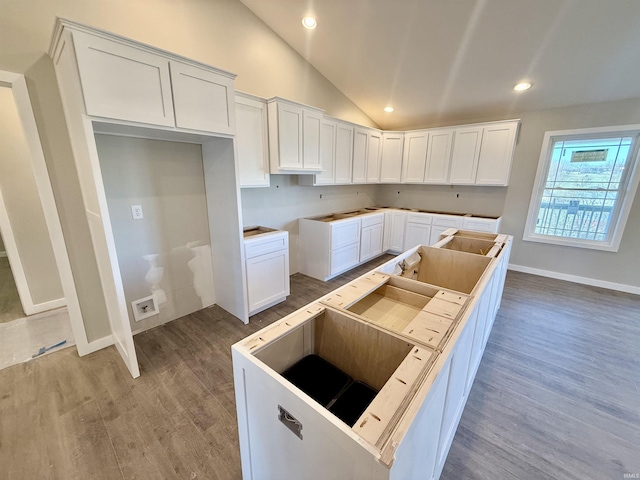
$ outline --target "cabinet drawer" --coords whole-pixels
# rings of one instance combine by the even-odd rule
[[[408,214],[407,219],[407,223],[416,223],[421,224],[428,225],[432,224],[433,218],[433,216],[429,214],[419,213],[415,213],[411,214]]]
[[[435,216],[433,219],[433,225],[446,227],[453,228],[461,228],[463,224],[463,218],[456,216]]]
[[[249,242],[245,242],[245,255],[247,259],[261,255],[285,249],[287,248],[287,239],[285,235],[275,235],[273,236],[267,236],[267,238],[262,239]]]
[[[497,231],[498,219],[468,218],[463,219],[463,228],[467,230],[471,230],[496,233]]]
[[[384,215],[385,214],[381,213],[379,214],[371,215],[367,215],[363,216],[361,220],[362,224],[362,228],[383,223],[384,219]]]
[[[346,246],[332,251],[331,253],[330,268],[330,274],[333,275],[338,274],[359,264],[360,243],[355,243],[355,244]]]
[[[356,220],[352,220],[332,223],[331,232],[331,251],[341,247],[355,243],[359,243],[360,239],[360,230],[361,226],[360,218]]]

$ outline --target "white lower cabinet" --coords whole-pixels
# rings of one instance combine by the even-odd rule
[[[393,210],[390,216],[391,220],[390,233],[390,238],[388,251],[395,253],[401,253],[405,248],[405,235],[406,219],[407,215],[406,212]]]
[[[450,228],[463,228],[463,216],[454,215],[434,214],[433,219],[430,236],[430,239],[428,245],[433,245],[439,241],[441,233]]]
[[[384,213],[369,215],[362,219],[362,224],[360,246],[360,263],[363,263],[382,254],[383,250],[384,220]]]
[[[493,233],[498,233],[500,225],[501,217],[496,218],[476,217],[470,216],[472,217],[464,217],[463,220],[462,228],[466,230],[472,230]]]
[[[330,256],[330,276],[334,276],[344,272],[358,265],[360,260],[360,248],[359,244],[352,244],[332,250]]]
[[[416,246],[417,245],[430,245],[431,232],[433,216],[425,213],[409,213],[407,216],[407,220],[405,232],[404,247],[405,250]]]
[[[274,231],[249,237],[244,239],[246,280],[247,284],[249,315],[253,315],[261,311],[285,300],[290,293],[289,272],[289,262],[288,231]]]

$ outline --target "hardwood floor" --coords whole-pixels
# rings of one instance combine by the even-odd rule
[[[385,256],[326,284],[299,274],[291,276],[291,296],[284,303],[251,318],[250,325],[244,325],[214,306],[134,337],[142,374],[138,380],[131,379],[113,347],[80,359],[72,348],[0,371],[0,479],[50,478],[55,479],[240,479],[240,468],[230,353],[230,345],[390,258]],[[623,473],[640,473],[640,358],[640,297],[517,273],[509,272],[502,304],[441,479],[623,478]]]
[[[6,323],[25,316],[22,307],[12,272],[7,257],[0,257],[0,323]]]

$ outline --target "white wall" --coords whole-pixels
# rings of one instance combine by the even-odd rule
[[[37,305],[59,299],[64,297],[52,246],[34,176],[31,160],[31,154],[21,124],[11,88],[0,86],[0,162],[0,187],[24,272],[33,303]],[[0,251],[4,251],[4,245],[0,245]]]
[[[296,175],[272,175],[270,188],[243,188],[241,192],[243,223],[245,227],[259,225],[289,231],[290,255],[290,270],[291,274],[298,272],[298,218],[305,217],[375,205],[374,196],[376,185],[320,186],[316,187],[308,186],[298,186]]]
[[[640,287],[640,256],[638,250],[640,235],[640,199],[636,196],[618,252],[607,252],[522,241],[525,223],[544,134],[548,131],[628,124],[640,124],[640,99],[626,100],[524,113],[520,115],[522,124],[519,141],[516,147],[510,183],[506,195],[503,216],[502,231],[515,235],[510,263],[518,265],[636,287]]]
[[[147,329],[199,310],[214,303],[212,266],[202,153],[201,145],[103,135],[95,135],[109,211],[130,319],[133,330]],[[130,302],[154,294],[159,301],[160,314],[134,322]],[[142,205],[144,219],[132,220],[131,205]]]
[[[358,123],[375,126],[373,122],[314,68],[251,12],[238,0],[93,0],[89,1],[67,0],[34,0],[2,1],[0,56],[0,69],[23,73],[48,50],[57,16],[80,22],[137,40],[237,74],[236,89],[264,97],[280,96],[326,109],[328,114]]]
[[[500,216],[503,210],[507,189],[503,187],[446,186],[426,185],[380,185],[375,194],[376,205],[384,206],[407,207],[454,213],[469,213],[487,216]]]

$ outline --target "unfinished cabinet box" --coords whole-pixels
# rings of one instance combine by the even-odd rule
[[[242,461],[243,479],[351,478],[370,479],[408,478],[399,473],[410,470],[415,461],[425,462],[425,457],[434,471],[438,440],[418,438],[404,447],[403,440],[398,441],[398,429],[409,430],[401,415],[410,409],[413,400],[424,396],[423,387],[432,384],[437,353],[326,306],[316,304],[306,307],[236,344],[232,347]],[[372,387],[377,393],[353,426],[342,421],[332,413],[329,404],[321,404],[283,377],[291,366],[311,355],[318,356],[357,381]],[[438,423],[443,411],[446,386],[445,375],[439,375],[443,388],[432,388],[424,408],[411,415],[418,420]],[[393,458],[392,451],[406,449],[404,461],[385,462],[384,458]],[[314,396],[324,403],[328,397],[314,392]]]
[[[358,279],[324,297],[321,301],[327,305],[342,311],[351,313],[361,320],[406,337],[411,341],[438,351],[442,350],[465,310],[469,297],[463,294],[411,281],[401,277],[392,277],[377,272],[373,272]]]
[[[448,249],[437,248],[425,246],[420,246],[410,250],[411,254],[405,254],[397,257],[392,264],[387,263],[379,268],[380,272],[394,274],[439,287],[467,294],[472,294],[479,283],[480,279],[491,262],[491,258]]]
[[[373,271],[366,274],[233,346],[234,375],[243,475],[247,479],[272,479],[324,478],[394,480],[439,478],[467,399],[495,315],[493,306],[499,293],[511,241],[511,237],[494,235],[494,239],[460,237],[437,245],[456,243],[447,248],[416,247],[383,265],[380,270],[393,272],[398,265],[414,258],[428,261],[421,266],[440,271],[432,273],[428,279],[443,284],[442,278],[471,294],[457,292],[404,277]],[[310,388],[308,394],[284,378],[292,366],[310,355],[320,356],[355,381],[363,382],[374,389],[373,398],[357,420],[346,423],[332,414],[332,406],[340,400],[342,393],[320,396]],[[417,335],[408,329],[413,323],[422,321],[426,313],[444,329],[427,325],[434,338]],[[503,246],[494,257],[454,249],[474,248],[497,241]],[[472,285],[460,280],[469,271]],[[446,273],[452,267],[458,274]]]

